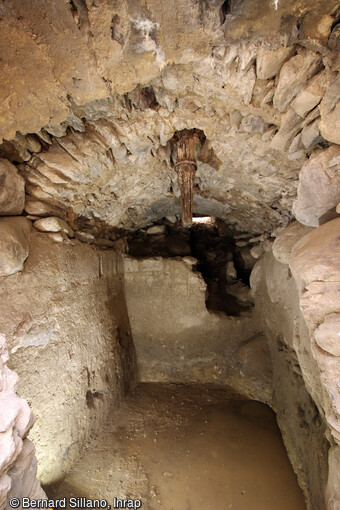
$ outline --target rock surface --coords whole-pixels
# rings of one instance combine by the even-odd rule
[[[58,217],[47,217],[38,220],[34,222],[34,227],[38,230],[42,232],[62,232],[66,234],[70,237],[73,237],[74,233],[70,226],[64,221]]]
[[[340,128],[340,103],[338,103],[333,111],[329,113],[321,120],[320,125],[320,130],[323,137],[328,140],[336,144],[340,145],[340,134],[339,136]]]
[[[29,252],[29,235],[31,228],[31,222],[23,217],[14,217],[12,218],[0,218],[0,275],[2,277],[11,275],[23,269],[24,262],[28,256]]]
[[[19,175],[15,166],[11,164],[7,159],[0,158],[0,216],[13,215],[19,215],[23,212],[25,197],[25,183],[23,178]]]
[[[338,473],[334,470],[338,469],[338,464],[334,462],[333,453],[339,449],[340,441],[340,391],[338,382],[340,377],[340,359],[338,355],[339,337],[339,326],[337,318],[340,307],[340,267],[339,263],[340,251],[339,238],[340,218],[337,218],[315,229],[299,241],[294,247],[290,267],[299,288],[300,298],[300,305],[304,319],[311,335],[311,351],[317,365],[320,376],[321,387],[315,393],[315,400],[325,416],[330,433],[331,447],[329,461],[329,475],[327,489],[330,507],[335,509],[340,505]],[[308,384],[311,392],[315,391],[315,381],[311,378]]]
[[[338,510],[339,506],[340,482],[340,446],[333,446],[330,450],[329,455],[329,459],[330,475],[328,480],[327,489],[327,510]]]
[[[328,37],[332,23],[323,23],[331,18],[337,4],[337,0],[330,0],[328,4],[287,0],[276,5],[265,5],[260,1],[245,0],[241,7],[232,5],[230,14],[223,13],[220,2],[201,3],[190,3],[190,22],[187,21],[188,2],[172,0],[166,4],[122,1],[110,7],[104,3],[99,5],[66,4],[60,0],[45,3],[42,10],[39,1],[35,0],[28,5],[20,0],[4,7],[1,25],[1,45],[7,49],[4,55],[4,61],[7,71],[1,80],[1,100],[2,108],[0,134],[6,139],[13,138],[16,132],[38,132],[44,125],[54,132],[55,127],[69,117],[72,102],[80,105],[96,100],[100,101],[112,93],[124,94],[134,89],[138,83],[145,84],[161,73],[167,65],[185,65],[191,61],[209,59],[212,54],[220,59],[232,59],[223,46],[224,40],[230,43],[249,36],[263,43],[263,51],[280,50],[297,39],[297,19],[301,33],[299,38],[306,45],[324,52],[328,50]],[[238,83],[238,88],[251,87],[255,80],[255,72],[252,67],[255,51],[249,51],[240,61],[246,78]],[[44,24],[45,19],[58,23],[58,29]],[[20,102],[22,97],[28,98],[24,105]],[[278,53],[275,61],[281,61]],[[328,27],[318,31],[319,26]],[[125,72],[116,72],[123,67]]]
[[[33,415],[26,401],[16,395],[18,379],[17,375],[7,367],[8,355],[6,344],[6,336],[0,333],[0,509],[9,509],[9,498],[24,496],[34,498],[46,499],[46,496],[36,479],[36,462],[34,446],[28,439],[24,439],[32,426],[34,421]]]
[[[162,234],[165,232],[165,226],[163,225],[156,225],[147,229],[146,233],[149,235]]]
[[[312,230],[312,227],[307,227],[303,225],[297,221],[293,221],[283,230],[279,233],[273,244],[273,255],[277,261],[283,264],[289,264],[293,247],[302,237]]]
[[[313,281],[333,283],[339,283],[339,277],[340,265],[339,267],[340,253],[339,235],[340,229],[340,218],[337,218],[308,233],[295,245],[292,254],[292,259],[290,265],[297,283],[301,289],[308,287]],[[337,301],[333,303],[336,305]]]
[[[293,206],[293,212],[297,220],[305,225],[315,227],[319,225],[319,218],[325,213],[337,205],[340,199],[340,147],[335,144],[305,163],[302,168],[299,177],[298,196]]]
[[[340,314],[333,314],[326,316],[325,321],[316,329],[315,334],[315,339],[318,345],[324,350],[335,356],[340,356]]]
[[[290,47],[284,48],[274,51],[260,51],[257,56],[256,63],[256,72],[259,79],[265,80],[273,77],[277,75],[285,61],[286,61],[293,55],[294,51],[294,47]]]
[[[273,365],[273,401],[278,421],[290,459],[306,498],[308,509],[317,510],[325,507],[325,494],[328,472],[328,463],[327,459],[329,444],[325,437],[326,425],[323,413],[323,392],[319,368],[314,357],[311,335],[306,326],[303,314],[300,309],[299,294],[294,278],[290,275],[288,265],[276,261],[271,252],[267,252],[255,265],[250,280],[255,302],[255,311],[267,337]],[[332,492],[338,487],[331,482]]]
[[[284,64],[280,72],[277,88],[273,98],[273,106],[282,112],[286,111],[290,103],[305,86],[308,81],[320,68],[321,62],[320,58],[317,54],[302,50],[299,54],[292,58]]]
[[[165,216],[172,217],[180,211],[177,177],[171,157],[171,139],[178,130],[195,128],[204,132],[206,143],[198,162],[194,204],[194,213],[228,219],[236,228],[256,234],[284,227],[289,220],[300,168],[310,152],[335,136],[338,93],[333,49],[329,45],[328,36],[320,36],[318,26],[324,33],[332,28],[336,0],[316,6],[310,2],[280,2],[277,8],[264,9],[260,2],[245,0],[242,9],[231,6],[232,14],[224,17],[218,2],[199,4],[190,2],[190,25],[184,22],[188,1],[171,1],[171,8],[154,3],[122,2],[113,14],[106,5],[69,7],[59,0],[53,6],[48,1],[41,12],[32,17],[36,4],[30,10],[20,1],[3,17],[1,35],[6,40],[25,41],[18,52],[28,87],[23,92],[11,60],[16,54],[13,47],[6,57],[8,75],[16,85],[12,91],[12,112],[1,127],[6,140],[1,150],[11,160],[21,163],[20,170],[25,177],[28,197],[26,209],[29,214],[58,216],[68,221],[74,230],[83,230],[83,222],[93,222],[95,237],[106,237],[105,229],[118,228],[133,230],[146,227]],[[44,19],[59,18],[60,30],[42,29]],[[5,81],[2,85],[4,115],[8,113]],[[18,108],[19,98],[28,94],[30,98],[24,108]],[[31,39],[31,27],[41,44],[38,49]],[[35,65],[42,57],[45,64],[45,74]],[[305,35],[296,36],[299,25]],[[115,72],[123,64],[125,73]],[[239,37],[247,32],[252,37]]]
[[[61,211],[58,207],[53,206],[53,204],[49,204],[36,199],[26,194],[25,201],[25,210],[28,214],[36,216],[56,216],[60,215]]]
[[[309,112],[319,104],[322,99],[324,95],[329,81],[328,77],[326,73],[319,73],[316,77],[312,79],[307,87],[299,93],[292,103],[292,107],[298,115],[304,118]]]

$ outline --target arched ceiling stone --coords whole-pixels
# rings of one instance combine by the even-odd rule
[[[179,191],[169,142],[176,131],[195,128],[204,131],[206,142],[199,160],[196,178],[194,213],[221,217],[236,228],[250,233],[275,232],[289,221],[298,186],[299,170],[304,163],[340,140],[333,127],[339,120],[339,39],[337,2],[234,0],[229,2],[194,0],[165,2],[153,1],[76,0],[48,2],[7,0],[0,7],[0,32],[1,56],[5,72],[0,77],[1,112],[0,133],[5,140],[0,150],[1,155],[17,163],[26,183],[26,212],[44,216],[49,208],[70,221],[74,229],[89,228],[99,235],[109,229],[139,229],[165,216],[179,212]]]

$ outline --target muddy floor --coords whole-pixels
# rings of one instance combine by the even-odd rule
[[[194,386],[141,384],[131,393],[124,407],[100,435],[90,443],[79,461],[59,487],[49,491],[49,497],[78,497],[106,499],[112,506],[114,497],[122,499],[140,499],[144,510],[306,510],[305,503],[286,453],[274,414],[267,406],[256,402],[237,399],[225,390]]]

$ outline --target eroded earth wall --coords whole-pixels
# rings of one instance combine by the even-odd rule
[[[205,300],[206,296],[206,284],[201,274],[193,269],[191,257],[168,259],[159,257],[142,259],[124,258],[125,277],[125,294],[136,351],[140,380],[156,382],[162,381],[177,382],[206,383],[221,385],[229,385],[247,396],[267,403],[271,403],[271,363],[266,339],[260,334],[260,327],[255,320],[251,311],[244,312],[239,316],[228,316],[224,313],[207,311]]]
[[[75,460],[87,440],[101,429],[104,420],[114,416],[125,392],[134,379],[134,356],[120,275],[122,268],[120,255],[111,250],[105,251],[74,241],[74,245],[54,242],[45,234],[34,233],[30,237],[30,254],[23,271],[1,279],[0,297],[1,337],[6,340],[9,353],[9,366],[19,375],[18,394],[27,400],[36,418],[36,424],[29,435],[36,447],[38,462],[38,478],[43,484],[48,484],[62,477]]]

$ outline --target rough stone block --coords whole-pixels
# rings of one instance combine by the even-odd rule
[[[265,51],[261,50],[257,56],[256,63],[256,72],[259,79],[265,80],[274,77],[280,70],[283,64],[291,57],[294,52],[294,47],[288,47],[273,51]]]
[[[165,232],[165,226],[163,225],[155,225],[149,228],[148,228],[146,233],[149,235],[162,234]]]
[[[273,100],[273,106],[283,113],[288,107],[291,102],[296,96],[305,86],[308,81],[320,68],[321,60],[318,54],[306,50],[293,57],[287,62],[283,66],[280,73],[278,83]]]
[[[29,214],[36,216],[57,216],[61,210],[57,207],[45,202],[43,202],[33,197],[26,195],[25,200],[25,211]]]
[[[306,150],[311,150],[316,144],[322,140],[322,138],[320,135],[319,125],[320,119],[316,119],[315,121],[309,124],[303,128],[301,136],[301,140]]]
[[[326,351],[335,356],[340,356],[340,314],[331,314],[325,318],[325,320],[316,330],[314,334],[316,341],[321,348]]]
[[[58,217],[47,217],[38,220],[34,222],[34,227],[43,232],[62,232],[66,234],[70,237],[73,237],[74,233],[72,229],[65,221]]]
[[[333,145],[304,164],[300,172],[297,199],[293,205],[293,213],[298,221],[308,226],[318,226],[320,217],[329,210],[336,206],[340,199],[340,163],[333,164],[334,160],[340,155],[340,147]]]
[[[8,276],[22,270],[24,262],[28,256],[29,252],[29,246],[28,239],[31,226],[30,221],[23,217],[16,217],[12,218],[0,218],[0,276]]]
[[[293,247],[299,240],[313,229],[312,227],[308,227],[302,224],[297,221],[293,221],[283,230],[279,233],[273,244],[273,255],[277,261],[283,264],[289,264]]]
[[[23,178],[19,175],[15,166],[7,160],[0,158],[0,216],[9,215],[20,215],[24,209],[25,195],[25,183]]]
[[[301,117],[305,117],[313,108],[319,104],[325,93],[326,87],[326,77],[324,73],[321,73],[314,77],[305,89],[299,93],[295,99],[292,103],[291,106]]]
[[[334,110],[327,115],[321,120],[320,125],[320,130],[323,137],[327,140],[340,145],[340,101],[334,109]]]
[[[339,263],[340,257],[340,245],[339,241],[340,223],[340,218],[337,218],[324,224],[318,228],[311,231],[296,243],[292,251],[292,255],[290,265],[296,281],[303,281],[306,286],[312,282],[339,282],[340,267]],[[340,306],[340,297],[338,302]]]

